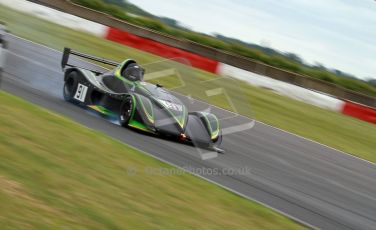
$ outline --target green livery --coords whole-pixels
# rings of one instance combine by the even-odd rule
[[[219,121],[214,114],[203,112],[188,112],[188,108],[183,104],[181,100],[159,85],[156,85],[143,81],[144,69],[133,60],[128,59],[121,63],[117,63],[113,61],[104,59],[81,53],[65,48],[62,60],[62,67],[65,73],[64,78],[64,96],[65,100],[78,104],[106,116],[117,119],[121,126],[133,128],[157,135],[169,137],[182,141],[188,141],[199,147],[212,149],[219,152],[224,152],[218,147],[222,140]],[[68,60],[70,55],[74,55],[91,60],[114,66],[113,71],[107,71],[90,69],[69,64]]]

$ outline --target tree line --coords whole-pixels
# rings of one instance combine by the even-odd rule
[[[75,3],[99,11],[106,13],[124,21],[164,33],[182,39],[187,39],[207,46],[237,54],[272,66],[307,76],[320,79],[343,87],[354,91],[373,96],[376,96],[376,88],[375,79],[365,80],[358,79],[354,76],[335,69],[330,69],[321,64],[310,65],[305,63],[300,57],[292,53],[282,53],[270,48],[244,42],[240,40],[223,36],[218,34],[213,36],[201,33],[195,32],[179,24],[176,20],[163,17],[158,17],[153,15],[126,1],[120,0],[71,0]]]

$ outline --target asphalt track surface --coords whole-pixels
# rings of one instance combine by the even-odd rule
[[[248,169],[247,173],[222,173],[222,175],[210,173],[201,173],[200,176],[250,199],[255,200],[313,228],[326,229],[376,229],[376,165],[325,146],[269,126],[256,121],[253,128],[245,131],[225,136],[221,147],[226,150],[225,154],[205,160],[201,159],[193,147],[150,136],[120,127],[67,102],[62,99],[63,75],[60,68],[61,52],[47,48],[13,36],[7,35],[9,49],[5,64],[5,72],[2,78],[1,89],[70,118],[88,127],[105,133],[114,138],[130,145],[168,163],[191,170],[209,168],[218,170],[227,169]],[[218,109],[214,111],[218,116],[223,116],[228,112]],[[239,122],[240,117],[223,122],[235,123]]]

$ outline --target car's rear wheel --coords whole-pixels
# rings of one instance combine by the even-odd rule
[[[66,101],[70,102],[74,102],[74,94],[77,86],[75,78],[76,75],[75,72],[70,72],[72,73],[69,73],[64,83],[63,92],[63,96]]]
[[[123,101],[121,107],[118,120],[121,126],[125,127],[127,126],[132,115],[132,114],[134,107],[133,100],[132,96],[127,96]]]

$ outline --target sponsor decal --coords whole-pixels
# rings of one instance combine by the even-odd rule
[[[85,100],[86,95],[88,87],[84,85],[80,84],[78,84],[77,90],[75,95],[74,98],[82,102],[86,101]]]
[[[183,106],[180,104],[178,104],[167,101],[159,99],[158,100],[162,105],[168,109],[180,112],[184,111],[183,110]]]

